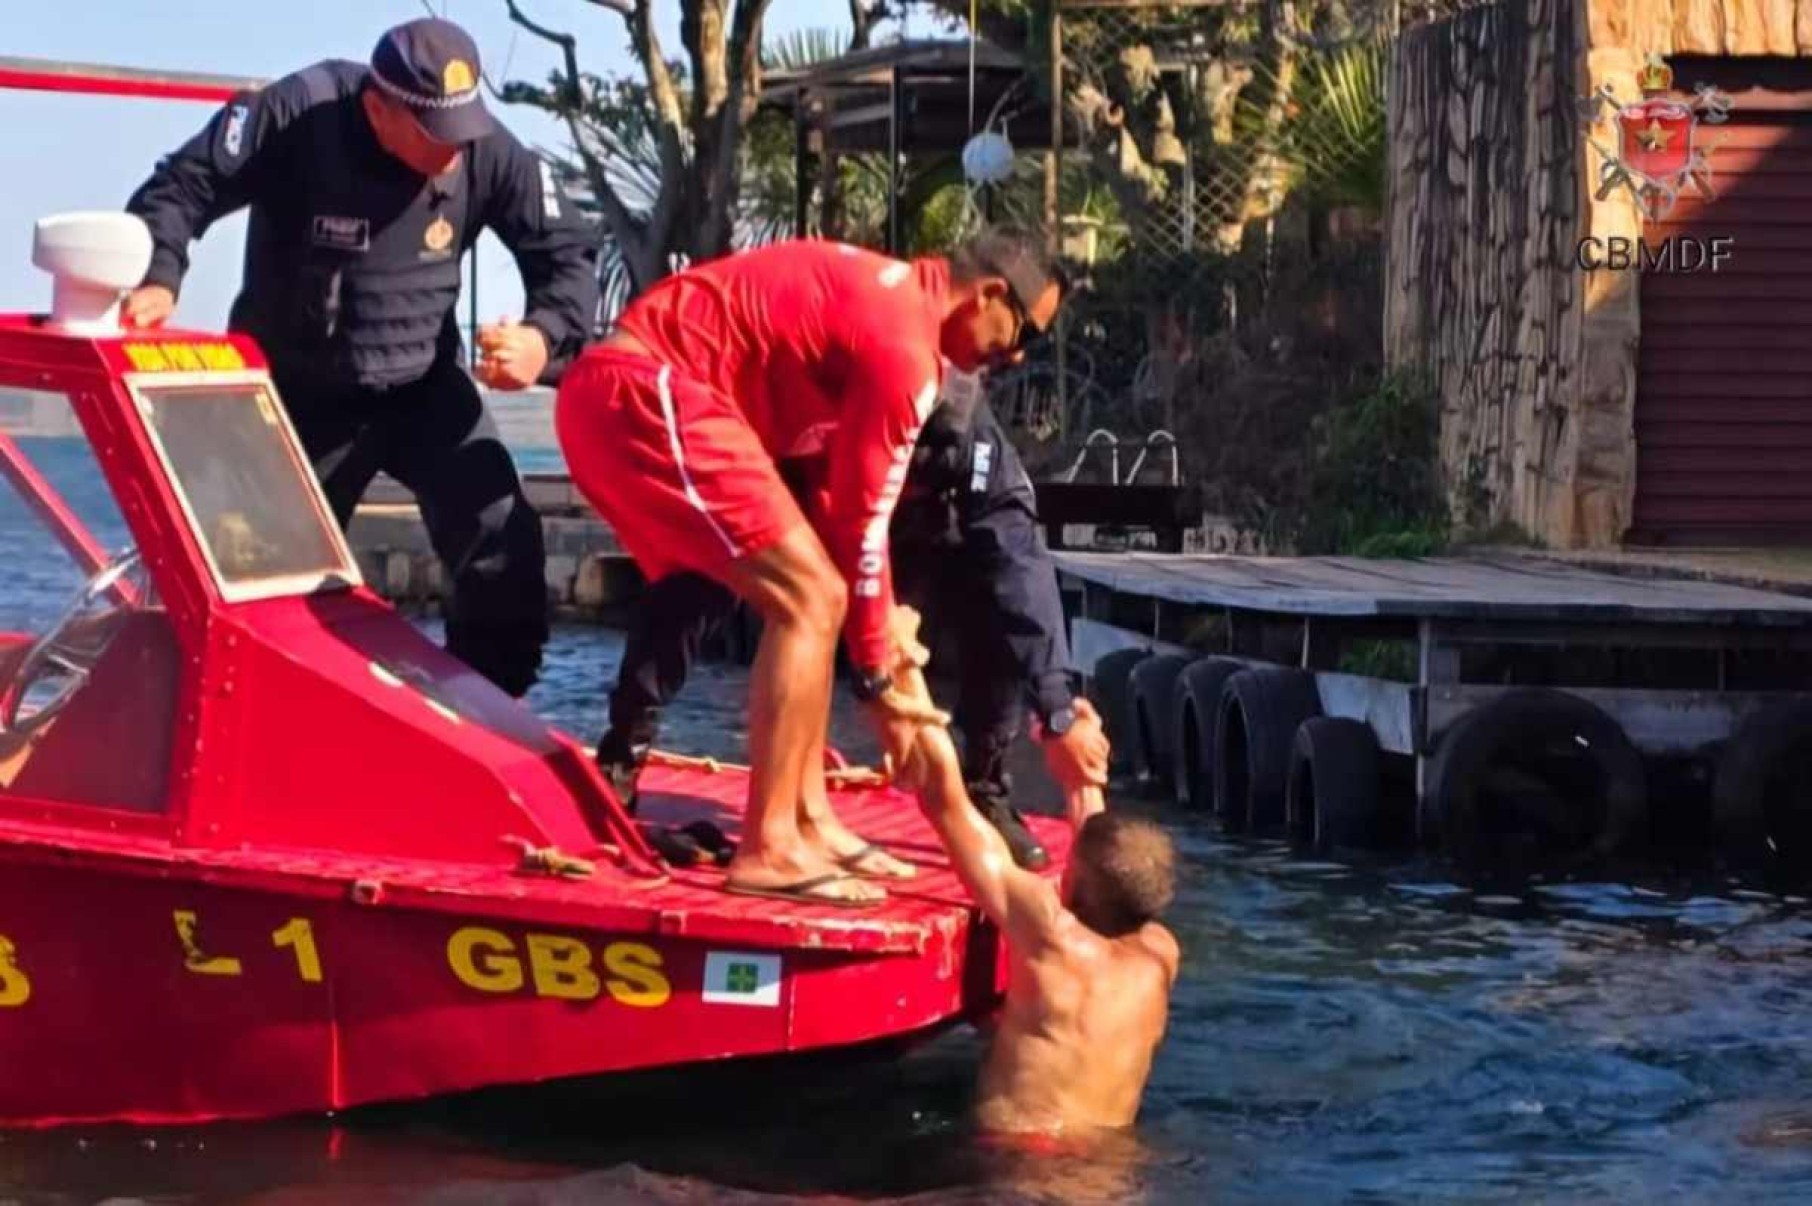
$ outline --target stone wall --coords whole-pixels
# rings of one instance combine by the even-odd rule
[[[1640,56],[1648,53],[1759,56],[1763,55],[1796,56],[1812,54],[1812,3],[1807,0],[1594,0],[1589,9],[1590,46],[1595,50],[1630,50]]]
[[[1614,542],[1627,521],[1634,466],[1627,463],[1634,375],[1633,306],[1612,320],[1615,299],[1597,295],[1575,265],[1576,248],[1585,233],[1607,233],[1581,185],[1582,134],[1574,100],[1585,95],[1582,0],[1506,0],[1403,35],[1391,79],[1386,354],[1392,364],[1422,370],[1442,397],[1442,452],[1457,514],[1474,522],[1511,521],[1553,545]],[[1609,344],[1611,355],[1587,356],[1589,312],[1592,343]]]
[[[1502,0],[1402,36],[1391,79],[1386,351],[1390,364],[1423,370],[1443,398],[1442,451],[1457,514],[1485,522],[1511,521],[1555,548],[1618,545],[1629,525],[1635,490],[1634,408],[1640,315],[1638,273],[1578,269],[1574,255],[1582,238],[1637,238],[1642,226],[1634,202],[1621,192],[1599,202],[1585,185],[1599,174],[1599,154],[1587,144],[1574,101],[1608,85],[1618,98],[1638,98],[1635,75],[1647,54],[1812,55],[1812,0]],[[1616,134],[1602,129],[1598,140],[1614,146]]]

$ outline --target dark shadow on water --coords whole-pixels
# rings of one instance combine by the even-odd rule
[[[492,1090],[431,1101],[363,1108],[336,1118],[146,1130],[118,1128],[0,1136],[0,1202],[85,1203],[120,1195],[156,1202],[242,1201],[271,1206],[380,1202],[560,1204],[602,1201],[710,1202],[809,1197],[854,1201],[1020,1202],[1127,1202],[1143,1198],[1142,1179],[1155,1154],[1131,1137],[1109,1137],[1078,1151],[1011,1150],[979,1142],[966,1121],[978,1051],[973,1034],[959,1030],[909,1053],[896,1044],[790,1059],[751,1060],[685,1070]]]

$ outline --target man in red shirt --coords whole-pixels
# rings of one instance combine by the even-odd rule
[[[831,241],[793,241],[708,262],[664,280],[628,306],[611,336],[582,355],[560,385],[556,428],[573,480],[652,580],[685,569],[714,577],[747,601],[765,620],[751,679],[750,735],[751,787],[741,843],[728,868],[728,890],[825,904],[870,905],[886,898],[870,878],[909,878],[915,870],[848,831],[830,808],[822,774],[837,638],[844,635],[868,712],[887,751],[904,756],[919,722],[889,705],[890,671],[899,658],[888,629],[893,602],[888,529],[920,427],[936,402],[946,360],[966,373],[1015,362],[1028,335],[1048,329],[1062,301],[1064,279],[1031,240],[990,232],[948,257],[902,261]],[[829,472],[807,515],[782,482],[778,462],[825,456]]]

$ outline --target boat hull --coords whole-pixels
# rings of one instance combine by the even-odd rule
[[[728,894],[719,867],[672,868],[661,881],[623,876],[601,859],[594,875],[572,880],[525,872],[502,859],[486,865],[351,856],[340,852],[179,847],[120,823],[111,834],[45,809],[42,820],[0,824],[0,1111],[0,1128],[106,1123],[178,1124],[314,1113],[498,1087],[844,1049],[928,1034],[997,1009],[1007,978],[1000,933],[978,914],[914,801],[896,790],[873,786],[835,791],[836,807],[850,825],[918,866],[914,880],[891,882],[885,906],[849,909]],[[650,767],[644,774],[640,815],[651,824],[708,821],[738,838],[747,771],[710,767]],[[1027,818],[1052,853],[1052,879],[1068,859],[1068,830],[1055,818]]]
[[[396,907],[321,894],[249,890],[173,874],[123,873],[8,859],[0,868],[0,1108],[0,1126],[42,1126],[83,1122],[179,1123],[321,1111],[479,1088],[840,1046],[925,1031],[989,1008],[999,987],[998,939],[970,919],[931,929],[916,950],[761,949],[646,930],[612,931],[463,909]]]

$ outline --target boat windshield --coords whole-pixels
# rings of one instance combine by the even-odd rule
[[[289,428],[268,379],[251,376],[220,382],[172,384],[144,381],[133,385],[159,451],[224,594],[230,601],[295,594],[358,582],[358,569]]]
[[[53,802],[157,814],[166,806],[182,659],[174,628],[133,545],[133,537],[67,393],[0,387],[0,560],[7,568],[0,580],[0,810],[16,801]]]

